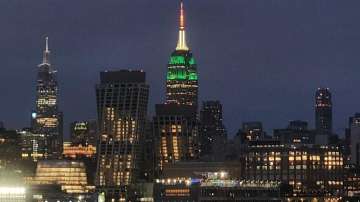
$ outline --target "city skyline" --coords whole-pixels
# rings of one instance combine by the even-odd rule
[[[92,0],[70,4],[62,2],[21,3],[6,3],[4,11],[16,9],[18,15],[8,16],[0,36],[0,60],[5,77],[0,73],[0,89],[4,89],[0,121],[0,201],[19,202],[77,201],[81,202],[166,201],[176,202],[245,201],[351,201],[360,200],[360,115],[358,111],[356,85],[359,61],[356,56],[360,33],[354,20],[360,16],[354,6],[347,3],[335,4],[330,0],[315,2],[296,1],[292,3],[260,0],[228,1],[221,3],[210,0],[187,1],[177,0],[173,2],[136,0],[131,2],[112,0],[100,3]],[[42,63],[26,69],[32,61],[34,51],[39,35],[43,39]],[[172,38],[172,27],[176,28],[175,39]],[[13,34],[18,38],[8,45]],[[28,122],[21,122],[24,113]],[[36,84],[30,85],[30,76]],[[0,1],[0,25],[2,15]]]
[[[188,43],[196,55],[198,64],[200,92],[200,100],[219,99],[224,106],[224,123],[232,137],[243,121],[262,121],[266,129],[285,127],[288,121],[297,119],[308,120],[312,129],[314,125],[314,94],[317,87],[329,87],[333,97],[334,131],[341,134],[347,123],[347,118],[358,111],[356,104],[360,98],[350,86],[355,86],[358,62],[355,55],[357,45],[360,41],[360,30],[352,30],[357,18],[350,15],[358,15],[347,2],[342,4],[346,9],[331,13],[336,5],[330,2],[326,4],[303,2],[291,6],[287,3],[241,2],[230,1],[225,6],[210,0],[209,3],[184,1],[187,12]],[[13,6],[24,10],[22,18],[3,11],[1,19],[12,19],[4,24],[4,31],[0,36],[3,45],[0,49],[4,59],[1,63],[4,72],[1,77],[1,89],[5,94],[2,103],[0,120],[4,121],[6,127],[19,128],[28,126],[34,98],[34,89],[37,67],[43,46],[43,38],[48,35],[51,41],[52,61],[59,73],[60,107],[65,115],[65,133],[68,137],[68,123],[77,120],[96,118],[96,110],[92,110],[94,105],[94,86],[97,81],[98,72],[107,69],[113,70],[127,68],[146,70],[149,79],[150,89],[149,117],[154,114],[154,104],[165,101],[164,88],[166,71],[169,54],[176,44],[177,32],[177,2],[161,1],[157,4],[141,3],[116,3],[111,1],[104,3],[102,12],[109,11],[108,15],[91,17],[89,11],[75,12],[81,5],[77,3],[69,11],[69,15],[61,13],[61,9],[54,10],[54,17],[50,12],[55,6],[66,7],[65,3],[32,4],[37,11],[46,11],[49,19],[41,21],[41,16],[36,16],[27,24],[25,19],[31,9],[20,8],[16,1],[0,7]],[[280,20],[272,23],[278,30],[268,30],[268,35],[260,33],[271,27],[262,21],[267,18]],[[143,13],[139,17],[127,12],[137,7]],[[13,36],[9,34],[15,30],[22,32],[22,22],[26,31]],[[67,23],[73,29],[57,32]],[[91,1],[85,8],[95,9],[96,3]],[[14,92],[10,92],[9,84],[15,80]],[[14,109],[6,107],[13,103],[20,107]],[[325,13],[311,22],[320,11]],[[299,14],[303,11],[308,11],[309,17]],[[85,99],[73,99],[79,93]],[[207,15],[217,12],[213,20]],[[235,37],[232,41],[224,37],[231,35]],[[297,22],[303,26],[297,27],[290,24]],[[221,47],[229,47],[229,50],[221,52]],[[281,21],[282,17],[288,15],[290,19]],[[235,12],[234,6],[240,8],[241,12]],[[256,8],[265,11],[252,13]],[[256,26],[251,25],[256,22],[264,23]],[[237,27],[229,26],[230,21],[234,23]],[[230,30],[222,32],[221,26]],[[208,9],[199,10],[204,4]],[[153,14],[147,19],[143,18],[148,14]],[[35,26],[34,31],[27,26]],[[288,34],[280,34],[281,29]],[[281,10],[286,6],[289,11]],[[115,29],[123,26],[127,29]],[[132,37],[126,35],[135,32]],[[95,32],[99,28],[104,30]],[[296,67],[305,69],[300,71]],[[231,89],[237,89],[235,93]]]

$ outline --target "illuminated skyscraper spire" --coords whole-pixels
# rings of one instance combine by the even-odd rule
[[[48,44],[48,37],[45,38],[46,42],[46,47],[43,54],[43,64],[50,64],[50,52]]]
[[[172,52],[168,66],[167,76],[166,93],[166,103],[173,103],[177,104],[195,106],[193,107],[197,108],[198,93],[198,87],[197,66],[194,58],[186,43],[185,34],[185,27],[184,10],[183,1],[181,0],[180,8],[179,29],[179,39],[176,48],[176,50]]]
[[[36,90],[36,108],[32,114],[31,125],[32,131],[36,134],[43,134],[45,139],[46,153],[42,158],[56,158],[61,157],[62,153],[63,137],[63,125],[62,118],[63,116],[61,111],[59,111],[58,104],[58,85],[56,77],[56,72],[50,63],[50,52],[49,48],[48,37],[45,37],[45,49],[43,50],[43,54],[42,63],[38,65],[37,83]]]
[[[189,49],[186,43],[185,26],[184,12],[183,1],[181,0],[180,5],[180,9],[179,30],[179,36],[177,45],[176,50],[185,50],[185,51],[189,50]]]

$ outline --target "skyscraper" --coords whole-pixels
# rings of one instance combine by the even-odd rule
[[[155,136],[157,139],[156,148],[158,148],[157,155],[157,164],[161,170],[164,164],[169,163],[175,163],[179,161],[186,161],[196,159],[198,155],[197,141],[198,135],[198,124],[196,118],[196,112],[193,108],[193,106],[186,105],[170,104],[157,104],[156,107],[156,115],[153,120],[153,127]]]
[[[46,37],[46,47],[43,53],[43,59],[42,63],[38,65],[37,85],[36,90],[36,110],[32,114],[32,121],[31,123],[33,132],[39,134],[44,134],[46,138],[46,145],[47,151],[46,157],[53,158],[59,157],[62,153],[63,129],[63,123],[62,112],[59,111],[58,104],[58,85],[56,76],[56,72],[57,72],[50,62],[50,52],[48,44],[48,37]]]
[[[185,27],[184,10],[183,3],[181,0],[180,8],[179,39],[175,50],[171,55],[167,70],[166,93],[166,100],[165,104],[156,105],[156,115],[153,120],[153,124],[154,136],[156,137],[157,163],[161,169],[164,164],[190,160],[198,157],[198,126],[197,113],[198,91],[198,80],[195,60],[186,43]]]
[[[353,164],[360,165],[360,114],[358,113],[357,112],[354,116],[349,118],[350,130],[350,155],[351,163]]]
[[[98,114],[99,132],[98,157],[96,177],[96,184],[100,191],[106,193],[106,197],[110,202],[113,198],[115,201],[121,201],[126,199],[128,192],[128,185],[135,182],[139,172],[139,161],[141,148],[140,142],[144,135],[149,91],[149,87],[145,81],[145,72],[139,71],[122,70],[118,71],[106,71],[100,73],[100,84],[96,85],[97,110]]]
[[[328,88],[318,88],[315,95],[315,122],[316,130],[318,134],[326,135],[330,135],[332,132],[332,105],[331,94]]]
[[[218,101],[205,101],[202,105],[200,112],[200,155],[203,157],[213,157],[212,160],[222,160],[214,157],[219,157],[225,153],[223,152],[219,152],[222,148],[223,150],[226,143],[226,138],[227,140],[226,131],[223,123],[222,104]]]
[[[170,60],[168,64],[167,79],[166,84],[166,103],[172,103],[190,105],[197,107],[198,97],[198,77],[196,63],[194,58],[190,50],[187,45],[186,41],[185,28],[185,20],[183,4],[181,1],[180,16],[179,37],[177,45],[175,51],[171,55]]]

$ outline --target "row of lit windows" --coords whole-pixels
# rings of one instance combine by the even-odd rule
[[[190,190],[188,189],[166,189],[165,191],[165,195],[168,197],[177,197],[190,196]]]

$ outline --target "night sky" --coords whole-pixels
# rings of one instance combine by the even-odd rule
[[[185,0],[187,32],[188,43],[197,60],[200,86],[200,100],[217,99],[224,104],[224,121],[230,135],[234,134],[241,125],[242,121],[262,121],[269,132],[274,128],[286,127],[288,121],[297,119],[308,120],[312,128],[314,124],[314,93],[318,86],[329,87],[333,95],[334,110],[334,130],[342,135],[349,116],[360,110],[360,94],[358,89],[360,78],[360,11],[360,1],[356,0],[272,0]],[[64,130],[68,135],[68,123],[73,120],[96,119],[96,109],[94,85],[99,81],[99,71],[121,69],[142,69],[146,71],[151,90],[149,110],[151,116],[154,111],[154,104],[164,101],[165,89],[166,67],[170,54],[175,48],[177,40],[178,0],[78,0],[74,1],[38,0],[0,0],[0,89],[1,93],[0,106],[0,118],[8,128],[20,128],[29,126],[31,110],[35,107],[35,91],[37,66],[41,61],[45,35],[49,37],[53,65],[57,68],[60,88],[60,107],[64,114],[65,121]]]

